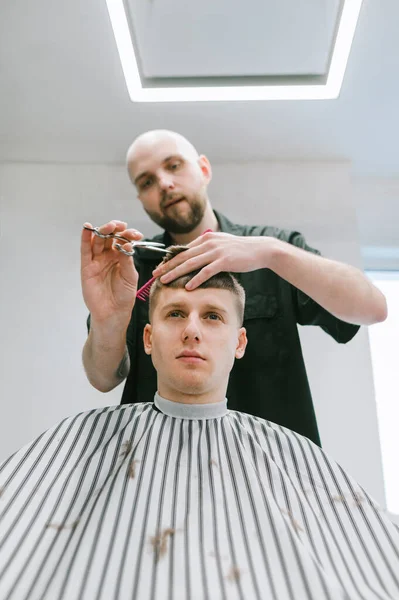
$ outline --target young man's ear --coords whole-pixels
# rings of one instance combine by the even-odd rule
[[[151,355],[152,349],[152,326],[149,324],[147,324],[144,329],[143,334],[144,349],[147,355]]]
[[[238,343],[236,349],[235,356],[238,360],[244,356],[246,347],[248,342],[246,334],[246,329],[242,326],[239,331]]]

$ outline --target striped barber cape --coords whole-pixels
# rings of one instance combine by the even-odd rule
[[[204,405],[177,404],[156,395],[154,403],[126,404],[87,411],[63,420],[3,462],[0,468],[0,600],[220,600],[399,600],[399,531],[381,507],[325,452],[306,438],[276,424],[246,414],[227,410],[227,401]]]

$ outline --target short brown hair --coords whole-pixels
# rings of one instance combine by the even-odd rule
[[[235,297],[237,312],[240,325],[243,323],[245,302],[245,293],[244,289],[233,275],[229,272],[219,272],[201,284],[198,288],[224,289],[230,291]],[[157,298],[163,287],[178,289],[183,289],[188,282],[201,271],[199,269],[176,279],[167,284],[163,284],[158,277],[151,286],[149,301],[149,317],[151,322]],[[180,253],[188,249],[183,245],[175,245],[168,247],[168,253],[163,260],[163,263],[167,262]]]

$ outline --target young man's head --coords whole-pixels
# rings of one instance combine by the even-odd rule
[[[199,271],[196,271],[165,285],[157,279],[151,288],[149,309],[150,323],[146,325],[144,332],[144,345],[146,353],[151,355],[158,377],[158,390],[161,396],[178,402],[193,403],[217,402],[225,398],[229,375],[235,359],[243,358],[247,342],[246,331],[242,326],[245,300],[245,293],[242,287],[230,273],[218,273],[193,291],[187,291],[184,286]],[[180,251],[184,251],[186,247],[173,247],[173,254],[169,259]]]
[[[204,155],[200,156],[191,143],[180,134],[163,130],[155,130],[140,135],[129,148],[127,155],[128,174],[138,190],[138,196],[151,219],[161,227],[171,233],[180,234],[190,233],[201,223],[209,202],[207,194],[207,187],[212,175],[210,163]]]

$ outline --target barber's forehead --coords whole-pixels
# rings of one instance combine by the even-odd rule
[[[168,154],[172,153],[183,152],[183,144],[179,139],[169,135],[164,135],[162,136],[150,136],[138,141],[133,153],[133,160],[136,161],[142,159],[156,158],[163,160]]]
[[[175,151],[183,146],[182,142],[177,138],[168,134],[163,136],[157,136],[146,138],[138,142],[137,147],[137,153],[145,155],[146,154],[153,154],[158,153],[162,154],[163,151],[174,150]]]

